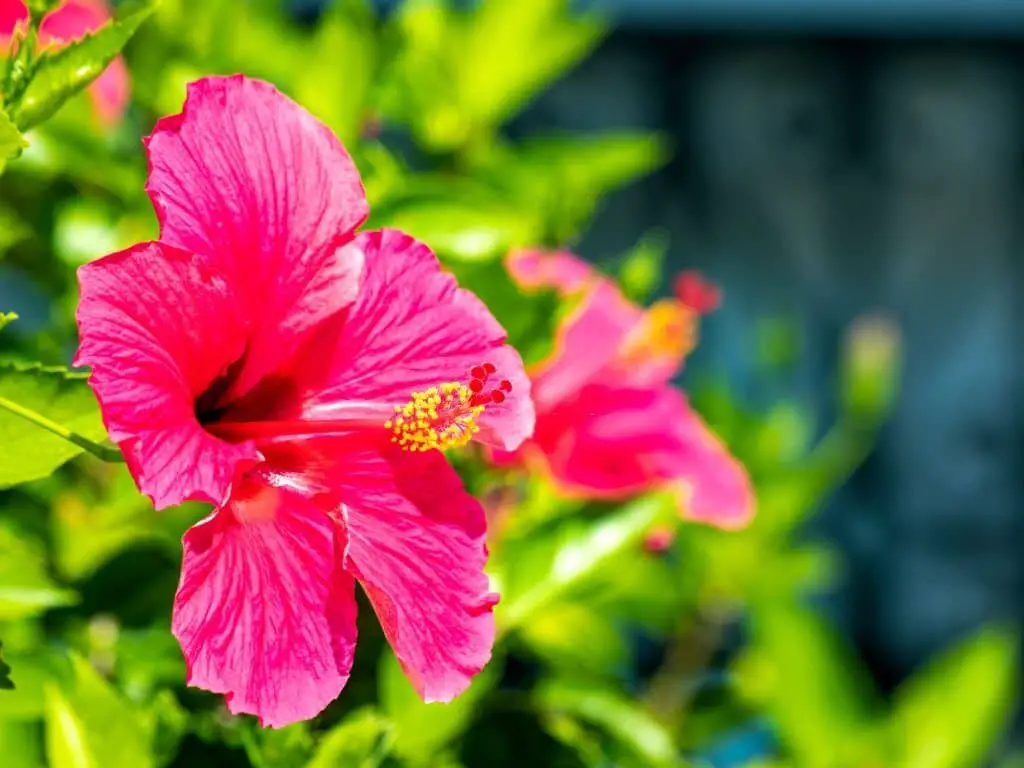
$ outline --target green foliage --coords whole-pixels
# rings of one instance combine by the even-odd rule
[[[374,17],[364,0],[340,0],[331,6],[314,34],[307,62],[309,74],[296,84],[296,96],[310,111],[326,123],[349,146],[358,139],[368,112],[372,86],[376,72],[378,52]]]
[[[385,116],[406,123],[423,146],[431,151],[450,152],[486,139],[493,130],[594,47],[606,33],[604,24],[590,17],[571,13],[567,0],[525,0],[512,4],[496,0],[484,0],[470,10],[458,11],[436,0],[417,0],[404,4],[388,30],[392,56],[379,103]]]
[[[368,706],[355,711],[325,734],[311,760],[306,764],[305,768],[336,768],[336,766],[352,766],[352,768],[377,768],[382,765],[389,749],[392,725],[373,708]]]
[[[891,738],[899,756],[892,764],[900,768],[968,768],[985,765],[991,746],[1000,736],[1012,717],[1019,685],[1019,667],[1020,639],[1017,634],[1000,627],[991,627],[941,654],[900,688],[895,697]]]
[[[35,364],[0,363],[0,489],[47,476],[67,461],[82,453],[84,448],[31,422],[32,414],[39,415],[73,433],[94,441],[104,439],[105,432],[94,396],[86,384],[87,376],[58,367],[48,367]]]
[[[8,161],[18,156],[27,143],[7,112],[0,105],[0,174],[2,174],[5,166]]]
[[[10,677],[11,669],[9,665],[3,660],[2,651],[2,643],[0,643],[0,690],[13,690],[15,687],[13,682]]]
[[[545,682],[536,689],[534,697],[538,707],[544,712],[554,716],[570,716],[578,721],[601,729],[622,751],[616,754],[620,766],[649,766],[653,768],[664,768],[683,765],[678,755],[671,734],[646,711],[628,698],[601,687],[564,681]]]
[[[152,13],[156,6],[155,0],[139,0],[121,6],[117,17],[96,32],[55,51],[46,51],[33,63],[28,84],[9,107],[11,118],[18,129],[25,131],[35,126],[52,115],[70,98],[98,77],[112,60],[118,55],[143,21]]]
[[[151,734],[139,714],[83,659],[72,657],[72,675],[67,687],[49,686],[46,691],[46,751],[49,765],[53,768],[152,768],[155,764],[151,750]]]
[[[467,728],[482,698],[486,696],[495,685],[499,669],[494,661],[475,679],[467,691],[449,703],[423,703],[403,673],[395,657],[388,652],[381,656],[378,675],[378,689],[383,710],[393,725],[391,749],[410,765],[428,765],[450,743]]]
[[[504,587],[503,602],[498,617],[501,626],[506,630],[525,624],[537,614],[586,585],[587,581],[601,573],[608,562],[627,549],[638,550],[645,533],[658,524],[672,523],[677,515],[674,500],[669,496],[652,495],[640,499],[598,519],[578,521],[577,525],[566,525],[557,529],[553,537],[544,543],[550,545],[540,559],[540,567],[532,568],[527,573],[513,574],[514,564],[523,553],[514,549],[500,553],[493,566]],[[534,549],[538,543],[532,540],[528,545]]]
[[[77,600],[74,593],[62,588],[49,577],[46,568],[45,553],[41,546],[29,539],[25,533],[11,524],[1,524],[0,529],[0,544],[5,555],[0,562],[0,620],[22,619],[38,615],[51,608],[73,604]]]

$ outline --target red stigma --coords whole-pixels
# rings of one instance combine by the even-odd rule
[[[467,386],[472,393],[471,405],[485,405],[491,403],[502,403],[506,398],[506,394],[512,391],[512,383],[506,379],[500,381],[499,385],[488,392],[483,391],[492,374],[496,373],[497,367],[491,363],[487,362],[476,366],[470,369],[471,380]]]

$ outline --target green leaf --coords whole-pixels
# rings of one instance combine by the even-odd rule
[[[660,134],[647,132],[609,132],[593,136],[554,135],[532,139],[519,147],[499,146],[475,158],[476,170],[497,187],[503,189],[517,201],[520,207],[533,211],[545,222],[548,240],[559,243],[570,241],[586,226],[601,200],[611,192],[637,180],[663,166],[670,157],[668,138]]]
[[[345,144],[352,145],[358,138],[368,109],[370,90],[376,68],[377,46],[373,24],[374,16],[363,0],[340,0],[331,6],[322,19],[311,45],[304,58],[304,74],[298,81],[295,94],[298,100],[331,128]]]
[[[396,206],[374,218],[375,226],[386,226],[402,230],[425,242],[442,257],[450,260],[467,261],[493,260],[515,246],[523,246],[535,241],[538,233],[534,222],[519,210],[506,204],[481,200],[438,199],[414,201]]]
[[[812,768],[853,764],[850,755],[859,755],[865,735],[872,733],[877,720],[878,700],[864,666],[834,630],[816,615],[795,604],[756,604],[753,619],[753,644],[748,654],[739,661],[735,669],[738,688],[748,700],[767,710],[776,722],[780,736],[797,763]]]
[[[671,736],[651,715],[634,702],[613,690],[592,685],[556,680],[540,685],[534,693],[535,704],[544,711],[569,715],[601,728],[641,761],[639,765],[652,768],[680,765],[680,760]]]
[[[42,547],[5,521],[0,521],[0,552],[4,553],[0,561],[0,620],[8,620],[26,618],[38,615],[51,608],[74,604],[77,600],[74,593],[58,586],[49,576],[46,571],[45,555]]]
[[[319,744],[310,762],[307,763],[306,768],[335,768],[339,766],[349,766],[353,768],[378,768],[387,756],[391,726],[390,722],[371,706],[367,706],[350,713],[342,722],[328,731]]]
[[[0,745],[2,745],[4,768],[41,768],[45,765],[39,740],[36,723],[30,721],[0,720]]]
[[[610,617],[582,602],[574,603],[567,602],[553,605],[549,610],[535,614],[531,621],[520,626],[520,640],[551,667],[569,673],[583,673],[591,675],[611,675],[621,671],[630,656],[625,639]],[[581,643],[579,638],[587,638],[586,643]]]
[[[619,267],[618,279],[623,292],[629,299],[639,303],[645,303],[658,288],[662,279],[664,263],[668,248],[668,238],[662,230],[655,230],[645,234],[635,246],[622,257]]]
[[[497,682],[497,667],[494,661],[475,677],[467,690],[449,703],[424,703],[406,678],[393,654],[385,653],[381,658],[378,670],[378,686],[381,706],[394,726],[392,748],[395,754],[412,764],[422,764],[428,761],[465,730],[476,711],[482,697],[488,693]]]
[[[2,174],[8,161],[18,156],[27,143],[7,112],[2,107],[2,102],[0,102],[0,174]]]
[[[11,247],[28,238],[31,234],[31,229],[21,218],[8,208],[0,206],[0,258]]]
[[[17,314],[13,313],[0,313],[0,331],[8,324],[18,318]]]
[[[63,0],[26,0],[26,4],[33,15],[38,16],[46,15],[60,6]]]
[[[636,500],[601,518],[579,526],[565,526],[561,539],[553,549],[545,570],[533,573],[532,585],[523,591],[504,593],[496,614],[500,630],[505,631],[527,623],[537,613],[548,609],[557,602],[599,575],[608,562],[629,548],[635,548],[638,552],[644,535],[656,524],[674,524],[678,517],[674,500],[669,494],[652,494]]]
[[[16,687],[0,694],[0,722],[36,720],[43,717],[45,709],[45,692],[46,686],[66,677],[68,670],[67,658],[44,646],[40,648],[38,644],[30,651],[4,651],[12,669],[12,681]]]
[[[11,107],[11,116],[15,125],[23,131],[35,126],[52,115],[71,97],[83,89],[100,75],[121,51],[140,25],[155,9],[157,0],[139,0],[119,7],[116,17],[95,32],[56,51],[47,51],[35,62],[31,79],[20,97]]]
[[[108,682],[104,679],[84,660],[73,656],[71,660],[73,669],[73,680],[66,690],[52,684],[46,691],[47,703],[45,720],[47,758],[52,768],[154,768],[155,763],[149,747],[150,737],[145,722]]]
[[[64,463],[82,453],[82,447],[47,431],[9,410],[10,404],[30,410],[91,441],[101,441],[106,435],[95,398],[86,383],[87,374],[72,373],[61,367],[47,367],[36,364],[0,363],[0,489],[47,476]]]
[[[461,44],[450,53],[463,65],[455,69],[458,104],[477,122],[489,126],[500,124],[510,117],[543,88],[555,80],[594,49],[606,33],[606,25],[591,15],[573,14],[568,0],[520,0],[512,4],[505,0],[484,0],[465,21]]]
[[[1013,715],[1018,687],[1019,667],[1018,661],[1019,637],[1014,633],[998,627],[990,627],[940,655],[902,686],[896,693],[893,714],[893,743],[903,747],[902,759],[895,764],[900,768],[968,768],[984,765]]]
[[[2,654],[2,642],[0,642],[0,690],[12,690],[16,687],[10,678],[11,668],[4,660]]]

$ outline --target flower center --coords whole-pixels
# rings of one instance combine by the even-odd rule
[[[503,379],[495,388],[487,389],[490,378],[496,370],[492,364],[486,363],[471,370],[471,380],[468,385],[452,382],[447,382],[420,392],[414,392],[409,402],[402,406],[394,406],[395,416],[382,425],[393,433],[390,441],[409,451],[443,450],[467,445],[479,431],[477,420],[489,404],[503,402],[512,388],[511,382]]]
[[[621,362],[625,364],[641,363],[654,359],[680,359],[689,353],[695,346],[697,338],[697,316],[694,311],[677,301],[669,299],[662,299],[652,304],[644,313],[643,317],[627,338],[621,353]]]

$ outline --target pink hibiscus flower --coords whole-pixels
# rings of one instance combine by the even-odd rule
[[[652,488],[665,487],[679,491],[681,509],[689,518],[726,528],[743,527],[753,515],[753,492],[746,471],[690,407],[684,394],[670,384],[696,340],[697,311],[677,300],[665,299],[644,310],[627,300],[612,281],[597,274],[591,266],[567,252],[518,251],[510,255],[507,263],[512,276],[523,288],[554,287],[565,295],[578,295],[581,302],[558,330],[554,354],[532,373],[537,422],[534,438],[515,454],[493,452],[496,462],[523,461],[546,469],[563,492],[589,498],[621,499]]]
[[[61,47],[71,41],[80,39],[105,24],[111,15],[108,5],[102,0],[68,0],[55,11],[46,16],[40,27],[40,45]],[[108,125],[117,121],[123,114],[129,101],[130,89],[128,72],[123,58],[118,56],[108,67],[88,88],[94,111],[101,122]],[[15,26],[28,18],[28,10],[23,0],[0,0],[0,55],[8,51]]]
[[[189,684],[225,694],[230,711],[256,714],[265,725],[280,726],[314,716],[338,695],[349,677],[356,637],[354,582],[361,583],[407,676],[426,701],[450,701],[488,661],[494,637],[493,596],[483,569],[486,558],[484,513],[439,450],[478,441],[512,450],[532,432],[534,417],[528,379],[501,326],[478,299],[444,273],[428,247],[395,230],[354,233],[369,213],[361,181],[347,152],[326,127],[267,83],[236,77],[203,79],[190,86],[183,114],[161,119],[146,142],[150,164],[148,191],[160,221],[160,241],[141,244],[80,268],[79,364],[92,366],[91,380],[111,438],[120,446],[138,486],[160,509],[188,499],[212,502],[214,513],[187,532],[172,625],[188,663]]]

